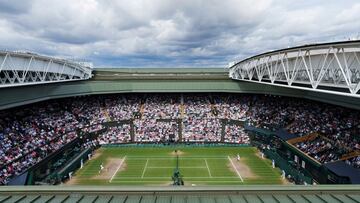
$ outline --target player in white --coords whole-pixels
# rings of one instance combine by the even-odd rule
[[[104,169],[103,164],[103,163],[101,163],[99,173],[102,173],[100,172]]]
[[[237,161],[240,161],[240,156],[241,155],[237,154]]]
[[[282,176],[281,174],[282,179],[285,179],[286,178],[286,174],[284,170],[282,170]]]

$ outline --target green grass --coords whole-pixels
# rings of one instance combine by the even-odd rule
[[[262,159],[257,156],[257,149],[252,147],[187,147],[180,147],[181,154],[179,160],[179,167],[184,181],[186,185],[231,185],[254,184],[282,184],[279,169],[272,169],[270,160]],[[90,185],[170,185],[172,182],[171,177],[175,168],[176,158],[172,153],[175,149],[171,147],[157,148],[151,147],[116,147],[112,148],[100,148],[97,152],[99,156],[85,163],[84,167],[76,172],[74,181],[71,184]],[[115,169],[121,165],[120,170],[117,171],[113,169],[107,178],[99,177],[100,163],[107,167],[109,163],[114,158],[124,159],[124,161],[117,163]],[[241,175],[243,171],[233,169],[229,156],[233,158],[240,154],[242,163],[248,167],[252,173],[251,176],[245,174]],[[235,160],[234,164],[237,164]]]

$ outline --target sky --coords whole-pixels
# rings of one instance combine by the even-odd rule
[[[231,62],[240,60],[264,52],[304,44],[346,40],[360,38],[360,0],[309,0],[305,1],[293,0],[116,0],[0,0],[0,49],[28,51],[46,55],[91,62],[98,68],[105,67],[225,67]]]

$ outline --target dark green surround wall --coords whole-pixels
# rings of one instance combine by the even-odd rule
[[[299,90],[247,82],[235,81],[228,79],[214,79],[210,80],[204,79],[174,79],[170,80],[162,79],[141,79],[133,80],[126,79],[122,80],[95,80],[76,82],[69,82],[53,84],[28,86],[9,88],[4,88],[0,89],[0,109],[4,109],[49,99],[85,95],[115,93],[129,93],[134,92],[138,93],[155,92],[217,92],[246,93],[267,94],[280,95],[294,97],[300,97],[334,104],[356,109],[360,109],[360,99],[314,92],[309,91]]]

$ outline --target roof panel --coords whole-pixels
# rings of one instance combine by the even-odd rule
[[[19,195],[15,194],[11,196],[0,196],[0,202],[100,202],[104,203],[109,201],[119,203],[124,202],[128,203],[134,202],[163,203],[171,202],[175,203],[192,202],[200,202],[209,203],[213,202],[222,203],[227,203],[231,202],[238,203],[245,203],[252,202],[250,203],[263,202],[269,203],[282,202],[286,203],[293,202],[308,202],[312,203],[325,202],[331,202],[335,203],[339,202],[352,203],[360,202],[360,194],[335,194],[337,195],[323,194],[319,195],[315,194],[298,195],[292,193],[288,198],[286,194],[279,194],[275,195],[267,194],[258,195],[254,194],[248,195],[238,195],[224,196],[210,195],[206,196],[200,195],[201,196],[194,195],[185,196],[177,195],[173,196],[165,195],[167,196],[157,195],[158,196],[150,195],[132,195],[128,196],[120,195],[109,196],[103,195],[86,195],[88,194],[80,195],[76,194],[68,195],[54,195],[56,196],[48,195]]]
[[[8,199],[12,197],[9,195],[0,195],[0,202],[6,202],[4,201]]]
[[[109,203],[113,197],[114,196],[108,195],[99,195],[95,202],[96,203]]]
[[[55,195],[39,195],[41,196],[37,199],[36,200],[35,202],[47,202],[52,199],[55,198]]]
[[[216,203],[215,198],[210,196],[203,196],[201,197],[200,198],[200,202],[205,203]]]
[[[172,199],[172,203],[185,203],[186,201],[186,197],[182,196],[174,196]]]
[[[306,198],[305,198],[300,194],[292,194],[287,196],[292,200],[297,203],[304,203],[308,202]]]
[[[278,201],[284,203],[293,203],[293,201],[286,195],[273,195],[274,198]]]
[[[5,203],[9,203],[18,202],[25,198],[27,196],[23,195],[12,195],[12,196],[4,201]]]
[[[310,195],[303,195],[303,196],[307,201],[312,202],[322,202],[326,203],[325,202],[322,198],[318,196],[313,194],[308,194]]]
[[[59,203],[64,202],[68,197],[69,199],[69,195],[55,195],[54,198],[51,199],[50,203]]]
[[[262,202],[271,203],[277,203],[276,199],[271,195],[259,195],[258,197],[260,198]]]
[[[256,195],[244,195],[244,199],[245,198],[247,202],[256,203],[262,203],[258,196]]]
[[[360,202],[359,200],[358,202],[355,198],[354,200],[351,196],[340,194],[333,194],[335,195],[331,195],[331,196],[341,202],[357,203]]]
[[[156,203],[166,203],[171,202],[171,198],[172,200],[171,196],[160,196],[156,199]]]
[[[129,195],[125,202],[128,203],[139,203],[141,199],[141,196],[135,195],[131,195],[130,197]],[[116,201],[116,203],[120,203],[122,201]]]
[[[86,203],[93,202],[99,197],[96,195],[91,195],[87,196],[87,195],[83,197],[80,201],[80,203]]]
[[[322,194],[317,196],[323,200],[323,201],[328,202],[340,203],[342,201],[340,201],[336,199],[330,195],[326,195]]]
[[[228,197],[230,198],[228,199],[230,199],[232,203],[247,203],[243,196],[237,195],[238,196],[233,195]]]
[[[334,186],[326,185],[324,186],[308,186],[304,187],[298,186],[256,186],[238,187],[238,191],[235,187],[183,187],[179,188],[169,187],[126,187],[122,188],[118,187],[92,187],[88,186],[74,187],[40,187],[36,186],[26,187],[0,187],[0,202],[95,202],[103,203],[108,202],[125,203],[132,202],[171,202],[175,203],[194,202],[202,202],[209,203],[213,202],[222,203],[237,202],[242,203],[271,202],[283,202],[287,203],[292,202],[335,202],[333,203],[342,202],[348,203],[360,202],[360,186],[354,185]]]
[[[218,196],[220,197],[216,197],[214,198],[217,203],[231,203],[229,196]]]
[[[112,203],[121,203],[126,201],[128,197],[126,196],[113,196],[110,201]]]
[[[348,194],[350,195],[345,195],[348,197],[353,200],[357,202],[360,202],[360,194]]]
[[[196,203],[200,203],[200,201],[199,197],[195,196],[190,196],[186,197],[186,202]]]
[[[42,196],[38,195],[27,195],[27,196],[19,201],[20,202],[25,203],[38,201],[38,199]]]
[[[78,194],[74,193],[76,194],[73,194],[69,195],[69,196],[66,200],[65,202],[68,203],[75,203],[79,202],[83,197],[84,199],[84,195]]]
[[[141,203],[152,203],[156,202],[156,196],[143,196],[141,200]]]

